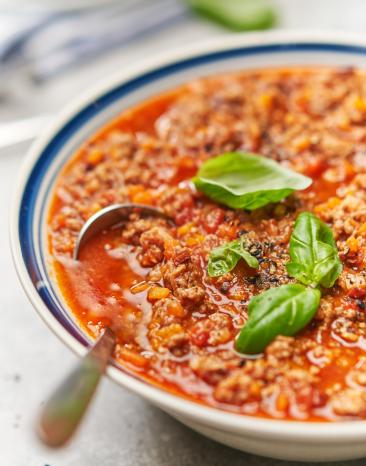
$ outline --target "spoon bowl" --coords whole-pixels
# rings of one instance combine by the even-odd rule
[[[159,217],[171,221],[173,220],[161,210],[157,208],[142,204],[127,203],[125,204],[114,204],[106,207],[98,211],[88,219],[82,228],[78,236],[73,255],[74,259],[78,260],[81,249],[89,240],[92,237],[99,232],[112,226],[127,220],[132,212],[136,212],[145,217]]]

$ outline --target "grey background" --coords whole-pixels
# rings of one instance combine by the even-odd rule
[[[62,451],[52,451],[40,446],[34,434],[34,422],[39,406],[55,384],[75,362],[75,357],[48,329],[35,313],[24,295],[15,274],[8,244],[8,212],[19,169],[27,147],[20,146],[0,153],[0,313],[0,466],[191,466],[238,466],[297,465],[246,454],[222,446],[195,433],[134,395],[115,385],[110,380],[104,380],[87,418],[74,442]],[[186,43],[221,34],[221,30],[211,25],[190,19],[158,34],[148,40],[110,54],[67,75],[56,79],[41,88],[33,89],[20,80],[9,103],[0,105],[0,120],[24,117],[44,112],[54,113],[69,99],[91,84],[113,71],[162,50]],[[287,28],[347,30],[366,33],[366,0],[276,0],[282,14],[281,27]],[[338,463],[347,466],[365,465],[365,460]]]

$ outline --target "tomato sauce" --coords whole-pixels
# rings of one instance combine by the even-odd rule
[[[50,253],[60,290],[78,322],[94,338],[107,326],[112,327],[118,338],[114,357],[124,369],[176,394],[214,407],[248,415],[295,420],[366,419],[365,309],[366,283],[366,163],[362,164],[366,138],[366,90],[364,73],[356,70],[314,69],[258,70],[198,80],[126,111],[86,142],[66,166],[57,181],[49,217]],[[304,210],[312,211],[332,228],[344,269],[334,287],[323,294],[319,310],[309,326],[294,337],[279,337],[266,348],[264,354],[251,358],[238,354],[234,348],[235,338],[247,319],[248,302],[258,293],[294,281],[287,275],[288,245],[296,216]],[[254,151],[311,177],[314,183],[305,191],[295,193],[280,203],[249,212],[233,210],[211,201],[195,190],[190,180],[204,161],[211,157],[234,151]],[[90,240],[82,250],[78,262],[71,259],[77,236],[86,219],[101,208],[117,202],[136,202],[159,207],[174,220],[174,225],[163,220],[143,218],[136,212],[124,224],[102,232]],[[208,256],[213,247],[246,235],[251,253],[260,260],[259,270],[252,269],[242,263],[223,277],[213,278],[207,275]]]

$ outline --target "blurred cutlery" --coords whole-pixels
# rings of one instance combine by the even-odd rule
[[[47,126],[52,119],[52,115],[44,114],[23,119],[11,121],[0,122],[0,149],[2,149],[33,140],[41,131],[46,126]]]

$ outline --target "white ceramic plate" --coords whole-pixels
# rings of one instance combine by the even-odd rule
[[[76,324],[53,279],[46,257],[46,218],[47,208],[54,181],[60,169],[74,152],[76,148],[98,128],[125,109],[153,95],[197,77],[232,70],[277,66],[310,65],[325,65],[356,66],[366,69],[366,39],[359,37],[309,33],[293,33],[272,32],[230,36],[158,57],[108,79],[88,92],[84,97],[74,102],[61,113],[57,120],[32,147],[19,180],[11,221],[11,240],[14,259],[19,276],[25,290],[35,308],[54,333],[60,337],[68,347],[81,356],[85,353],[89,342],[88,338]],[[145,382],[115,366],[110,366],[107,373],[114,381],[143,397],[172,415],[185,424],[213,439],[239,449],[266,456],[307,461],[351,459],[366,456],[366,421],[330,423],[311,423],[263,419],[234,414],[203,406],[168,393]]]

